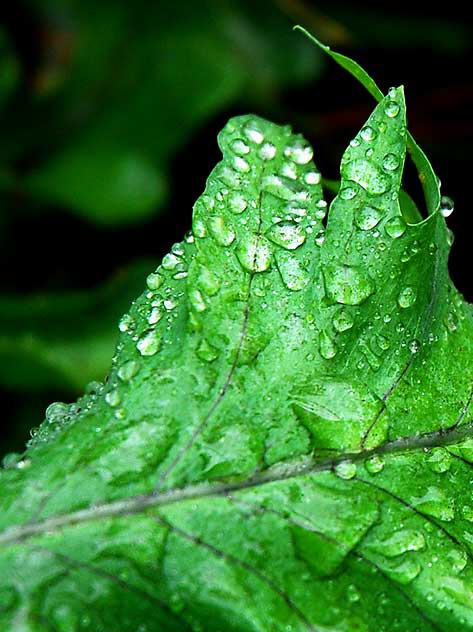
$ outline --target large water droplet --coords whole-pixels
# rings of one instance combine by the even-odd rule
[[[215,360],[218,356],[218,350],[212,345],[204,338],[201,342],[199,346],[196,351],[197,356],[202,360],[206,362],[211,362]]]
[[[361,129],[361,130],[359,134],[362,139],[366,142],[370,142],[374,140],[377,135],[375,130],[370,126],[366,126]]]
[[[263,145],[259,151],[259,153],[260,157],[264,160],[270,160],[274,158],[276,154],[276,146],[271,143],[268,142]]]
[[[176,256],[176,255],[172,253],[167,253],[163,258],[162,263],[162,267],[167,270],[173,270],[180,262],[180,258]]]
[[[380,195],[384,193],[390,188],[391,184],[390,178],[384,173],[371,161],[363,159],[355,159],[344,165],[342,169],[342,173],[344,177],[357,183],[371,195]]]
[[[235,153],[242,156],[248,154],[250,150],[249,146],[242,140],[240,139],[235,139],[231,144],[231,150]]]
[[[233,160],[233,165],[236,170],[242,173],[248,173],[251,169],[250,164],[243,158],[239,156],[235,156]]]
[[[355,216],[355,222],[358,227],[362,230],[370,230],[376,226],[377,226],[381,219],[383,214],[381,210],[377,208],[372,206],[366,205],[358,210]]]
[[[385,230],[388,235],[392,238],[397,238],[401,237],[404,233],[406,229],[406,224],[404,220],[400,216],[396,216],[391,218],[386,222],[385,226]]]
[[[408,286],[400,291],[398,298],[398,303],[401,308],[409,308],[415,303],[416,299],[416,294],[413,288]]]
[[[236,253],[239,261],[243,268],[250,272],[262,272],[270,268],[271,260],[271,248],[269,242],[263,236],[254,234],[246,234],[237,245]]]
[[[228,198],[228,207],[230,211],[236,214],[243,213],[247,209],[248,203],[242,194],[238,192],[233,192]]]
[[[47,407],[45,414],[46,421],[51,424],[60,423],[65,421],[69,415],[69,407],[67,404],[60,402],[54,402]]]
[[[234,241],[235,237],[235,233],[231,225],[227,222],[225,218],[221,216],[212,216],[209,221],[209,227],[215,239],[219,245],[226,246],[230,245]]]
[[[352,199],[357,195],[358,191],[355,187],[349,185],[345,187],[344,187],[340,190],[338,194],[341,199],[348,200]]]
[[[136,347],[140,354],[144,356],[151,356],[155,354],[159,351],[160,345],[160,338],[158,332],[154,329],[150,329],[144,333],[138,341]]]
[[[394,101],[388,101],[385,106],[385,111],[386,115],[390,118],[393,118],[397,117],[400,111],[400,106]]]
[[[116,389],[112,389],[105,394],[105,400],[111,407],[115,407],[119,405],[121,401],[121,397],[120,392]]]
[[[340,478],[347,480],[349,480],[355,477],[357,472],[357,468],[356,464],[350,461],[343,461],[336,465],[335,470],[336,475]]]
[[[194,310],[198,312],[202,312],[206,310],[207,306],[203,296],[201,292],[198,288],[190,288],[188,291],[189,300]]]
[[[388,171],[394,171],[398,169],[400,163],[399,159],[396,155],[392,153],[389,153],[385,155],[385,156],[382,163],[384,169]]]
[[[441,198],[440,209],[441,213],[445,218],[449,217],[452,213],[454,209],[454,203],[452,199],[450,197],[446,196],[442,196]]]
[[[306,270],[301,265],[298,260],[284,252],[281,252],[276,254],[276,263],[284,285],[291,291],[299,291],[305,287],[309,283],[310,278]]]
[[[301,226],[294,222],[284,221],[272,225],[270,229],[267,231],[266,236],[272,241],[278,245],[288,250],[295,250],[304,243],[306,236]]]
[[[263,178],[262,185],[263,189],[284,200],[306,200],[308,197],[308,193],[300,183],[292,180],[284,176],[268,175]]]
[[[259,145],[259,144],[263,143],[264,139],[264,135],[261,127],[259,123],[254,120],[250,120],[245,124],[243,128],[243,132],[247,139],[254,143]]]
[[[370,548],[387,557],[396,557],[410,551],[417,551],[425,548],[425,540],[423,532],[411,529],[402,529],[395,532],[385,539],[373,543]]]
[[[154,291],[156,290],[162,285],[164,278],[162,275],[156,272],[151,272],[148,276],[146,280],[147,285],[149,289],[149,290]]]
[[[132,316],[128,315],[130,314],[126,314],[124,315],[123,315],[119,322],[119,330],[122,332],[133,332],[135,327],[135,322]]]
[[[325,289],[327,298],[329,301],[347,305],[358,305],[365,301],[376,290],[373,282],[364,270],[355,266],[327,266],[324,271]]]

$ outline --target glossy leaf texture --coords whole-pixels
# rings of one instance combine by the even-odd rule
[[[147,281],[147,289],[120,321],[121,336],[108,380],[72,407],[53,407],[22,458],[10,461],[0,477],[0,629],[30,631],[180,630],[209,631],[473,630],[473,534],[471,405],[473,376],[472,311],[450,283],[447,268],[450,234],[439,210],[417,223],[408,223],[401,212],[399,194],[406,149],[405,105],[402,87],[383,98],[341,158],[341,186],[328,214],[311,146],[292,130],[249,115],[232,119],[218,137],[223,159],[210,175],[205,191],[195,205],[192,233],[174,247]]]

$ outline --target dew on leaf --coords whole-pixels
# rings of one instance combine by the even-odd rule
[[[324,272],[325,288],[326,296],[329,301],[347,305],[358,305],[364,302],[375,290],[374,284],[366,272],[362,268],[355,266],[326,266]]]
[[[270,160],[274,158],[276,154],[276,149],[275,145],[269,142],[267,142],[260,148],[259,153],[260,157],[264,160]]]
[[[307,199],[307,193],[300,183],[284,176],[268,175],[263,178],[262,183],[262,188],[283,200],[303,200]]]
[[[321,176],[320,172],[312,171],[306,173],[304,177],[304,182],[305,180],[306,184],[313,185],[319,184],[321,180]]]
[[[161,309],[160,308],[156,306],[151,311],[149,315],[147,320],[150,325],[153,325],[159,322],[162,317],[163,313]]]
[[[228,207],[230,211],[236,214],[241,214],[247,209],[248,203],[242,194],[238,192],[234,192],[229,196],[228,201]]]
[[[325,239],[325,230],[323,229],[321,229],[315,234],[314,239],[315,243],[317,246],[321,246],[324,243]]]
[[[284,150],[284,155],[289,158],[296,163],[303,165],[309,163],[313,156],[313,151],[310,145],[306,141],[302,140],[295,140],[286,146]]]
[[[397,531],[382,540],[376,541],[370,545],[371,549],[387,557],[397,557],[409,551],[417,551],[425,548],[425,539],[423,533],[417,530],[404,528]]]
[[[345,308],[342,308],[334,314],[332,322],[334,329],[339,332],[343,332],[352,328],[354,322],[353,318],[350,314]]]
[[[433,486],[430,486],[424,496],[412,499],[411,502],[416,508],[424,513],[432,516],[444,521],[451,521],[454,517],[454,498],[448,498],[441,489]]]
[[[277,267],[284,285],[291,291],[299,291],[306,287],[310,279],[310,278],[307,272],[302,266],[298,260],[284,252],[279,252],[276,256]]]
[[[420,347],[420,343],[419,340],[415,339],[411,339],[413,340],[409,341],[408,347],[411,353],[415,354],[416,353],[417,353]]]
[[[156,272],[155,272],[148,274],[146,281],[148,288],[153,291],[156,290],[162,285],[164,278],[162,275]]]
[[[454,203],[452,199],[450,197],[446,196],[442,196],[441,198],[440,207],[441,214],[446,218],[450,216],[453,212],[454,208]]]
[[[236,170],[242,173],[248,173],[251,169],[250,164],[243,158],[239,156],[235,156],[233,160],[233,165]]]
[[[155,329],[148,330],[141,336],[136,345],[136,347],[140,354],[144,356],[150,356],[154,355],[159,351],[160,345],[160,337]]]
[[[341,199],[348,200],[352,199],[356,196],[358,191],[355,187],[348,185],[341,189],[340,190],[338,195],[339,195]]]
[[[243,268],[249,272],[262,272],[269,269],[271,262],[271,248],[267,239],[260,235],[254,234],[246,234],[237,245],[236,252],[238,259]]]
[[[398,116],[400,111],[400,108],[397,102],[391,100],[386,103],[385,107],[385,111],[386,115],[390,118],[394,118]]]
[[[295,250],[303,244],[306,238],[302,228],[298,224],[288,221],[280,222],[272,225],[266,233],[266,235],[271,241],[288,250]]]
[[[398,296],[398,303],[401,308],[409,308],[415,303],[416,299],[416,294],[413,288],[408,286],[402,289]]]
[[[61,423],[65,421],[69,415],[70,411],[70,407],[66,404],[61,402],[54,402],[47,407],[45,414],[46,421],[51,424]]]
[[[451,455],[445,448],[440,447],[436,448],[433,448],[429,457],[427,461],[431,470],[438,473],[442,473],[447,472],[450,468],[452,460]]]
[[[379,223],[381,219],[383,214],[381,210],[377,208],[372,206],[366,205],[357,210],[355,217],[355,222],[358,227],[362,230],[370,230],[375,227]]]
[[[126,315],[123,315],[119,322],[119,330],[124,333],[127,332],[133,332],[135,327],[135,322],[133,318],[133,317],[128,314],[124,314]]]
[[[119,368],[117,373],[119,378],[123,381],[127,382],[131,379],[138,373],[139,367],[139,363],[135,360],[130,360],[123,363]]]
[[[357,468],[356,464],[350,461],[342,461],[335,466],[334,470],[336,475],[340,478],[347,480],[349,480],[355,477],[357,472]]]
[[[245,124],[243,128],[243,132],[247,139],[252,142],[259,145],[263,143],[264,139],[264,135],[260,126],[256,120],[250,120]]]
[[[178,301],[176,297],[172,296],[168,296],[163,302],[163,304],[166,310],[169,311],[173,310],[178,305]]]
[[[388,171],[394,171],[398,169],[399,167],[399,159],[396,155],[392,153],[389,153],[385,155],[385,156],[382,163],[383,168]]]
[[[201,292],[198,288],[189,288],[188,294],[189,300],[194,310],[198,312],[202,312],[206,310],[207,306],[203,296]]]
[[[209,227],[212,234],[219,245],[223,246],[227,246],[231,245],[235,238],[235,233],[232,227],[224,217],[220,216],[213,216],[209,221]]]
[[[366,142],[370,142],[374,140],[377,136],[376,132],[373,128],[373,127],[367,125],[367,126],[363,127],[361,130],[359,134],[362,139]]]
[[[380,195],[386,192],[390,188],[391,184],[390,178],[384,173],[381,170],[375,163],[365,159],[354,159],[345,164],[342,169],[343,176],[352,181],[358,184],[371,195]]]
[[[105,400],[109,406],[114,407],[118,406],[120,404],[121,400],[121,395],[118,389],[117,390],[116,388],[109,391],[105,394]]]
[[[242,140],[240,139],[236,139],[231,143],[230,147],[231,149],[234,153],[242,156],[248,154],[250,150],[249,146]]]
[[[368,459],[364,463],[365,469],[371,474],[375,474],[383,470],[385,464],[384,459],[378,455],[374,455]]]
[[[337,348],[335,343],[329,335],[323,330],[319,333],[319,350],[321,355],[324,359],[329,360],[335,356],[337,352]]]
[[[386,223],[384,227],[386,232],[388,236],[395,239],[401,237],[405,232],[406,228],[406,224],[404,220],[400,216],[396,216],[389,219]]]
[[[212,345],[204,338],[201,341],[196,351],[197,356],[202,360],[206,362],[211,362],[215,360],[218,356],[218,350]]]

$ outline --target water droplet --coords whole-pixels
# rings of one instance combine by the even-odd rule
[[[385,226],[385,230],[388,235],[392,238],[397,238],[401,237],[404,233],[406,229],[406,224],[404,220],[400,216],[396,216],[391,218],[386,222]]]
[[[133,332],[135,327],[135,322],[133,318],[128,314],[124,314],[126,315],[123,315],[119,322],[119,330],[124,333],[125,332]]]
[[[370,230],[379,224],[383,214],[381,210],[372,206],[367,205],[358,210],[355,217],[355,222],[358,227],[362,230]]]
[[[415,303],[416,299],[416,294],[412,287],[408,286],[401,291],[398,297],[398,303],[401,308],[409,308]]]
[[[371,195],[380,195],[384,193],[390,188],[391,184],[390,178],[379,169],[379,167],[371,161],[363,159],[355,159],[344,165],[342,169],[342,173],[344,177],[357,183]]]
[[[239,261],[243,268],[250,272],[262,272],[270,268],[271,260],[271,250],[269,242],[265,238],[260,235],[254,234],[246,234],[237,245],[236,253]]]
[[[121,395],[117,388],[111,390],[105,394],[105,400],[109,406],[114,407],[118,406],[120,404],[121,400]]]
[[[408,347],[410,351],[410,352],[414,354],[418,352],[420,347],[420,343],[419,340],[415,339],[414,339],[409,342]]]
[[[347,480],[349,480],[355,477],[357,472],[357,468],[356,464],[350,461],[343,461],[336,465],[335,470],[336,475],[340,478]]]
[[[65,421],[69,415],[70,409],[68,405],[64,403],[60,402],[54,402],[48,406],[45,412],[45,417],[47,422],[51,424],[60,423]]]
[[[447,472],[450,468],[452,460],[451,454],[444,448],[439,447],[432,449],[431,454],[427,460],[429,466],[434,472],[441,473]]]
[[[157,323],[161,320],[163,314],[162,310],[158,307],[154,307],[148,317],[148,324],[153,325]]]
[[[321,246],[324,243],[325,239],[325,231],[324,229],[320,229],[315,235],[314,240],[317,246]]]
[[[301,246],[304,242],[306,237],[301,226],[293,222],[287,221],[281,222],[272,225],[265,235],[272,241],[278,245],[288,250],[294,250]]]
[[[118,376],[122,381],[126,382],[130,380],[138,373],[139,367],[139,363],[135,360],[129,360],[121,365],[118,371]]]
[[[238,172],[225,165],[222,165],[215,174],[219,179],[222,182],[231,189],[240,190],[241,186],[241,178]],[[193,228],[195,235],[195,224]]]
[[[198,312],[202,312],[206,310],[207,306],[200,290],[196,288],[191,288],[188,292],[189,299],[192,306],[194,310]]]
[[[355,585],[352,584],[348,586],[347,593],[347,598],[349,602],[354,603],[358,602],[360,599],[360,595]]]
[[[305,183],[311,185],[315,185],[319,184],[321,180],[321,176],[320,172],[312,171],[305,173],[304,179]]]
[[[299,291],[305,287],[309,283],[310,278],[306,270],[301,265],[298,260],[281,251],[280,253],[277,253],[276,260],[277,266],[283,282],[288,289],[292,291]]]
[[[178,304],[178,301],[176,297],[170,296],[163,301],[163,304],[166,310],[170,311],[174,309]]]
[[[451,566],[450,566],[454,573],[460,573],[465,567],[467,563],[468,557],[467,559],[467,554],[465,550],[456,549],[452,549],[447,555],[449,561]]]
[[[149,289],[153,291],[156,290],[162,285],[164,278],[162,275],[156,272],[154,272],[149,274],[146,280],[147,285]]]
[[[239,156],[235,156],[233,160],[233,165],[236,170],[243,173],[248,173],[251,169],[250,165],[246,160]]]
[[[400,163],[399,159],[396,155],[392,153],[389,153],[385,155],[385,156],[382,163],[384,169],[388,171],[394,171],[398,169]]]
[[[454,517],[454,498],[448,497],[446,495],[441,489],[434,487],[429,487],[424,496],[419,498],[414,498],[410,501],[416,508],[424,513],[440,519],[444,521],[451,521]]]
[[[376,341],[381,350],[386,351],[390,346],[390,341],[386,337],[379,333],[376,337]]]
[[[452,213],[454,209],[454,204],[453,200],[449,197],[447,196],[443,196],[441,197],[440,208],[441,214],[446,218],[450,216]]]
[[[308,197],[308,193],[300,183],[292,180],[284,176],[268,175],[263,178],[262,182],[262,186],[265,190],[281,199],[290,201],[291,200],[306,200]]]
[[[357,191],[358,192],[356,188],[351,186],[347,186],[339,190],[338,194],[341,199],[348,200],[352,199],[357,195]]]
[[[202,239],[206,237],[207,233],[207,229],[205,224],[203,220],[199,219],[196,219],[194,215],[193,226],[193,231],[194,235],[200,239]]]
[[[260,126],[255,120],[250,120],[245,124],[243,128],[243,132],[247,139],[256,144],[261,144],[264,140],[264,135]]]
[[[235,139],[231,144],[231,150],[235,153],[239,155],[245,155],[249,153],[250,149],[248,145],[242,140],[240,139]]]
[[[350,329],[354,323],[353,319],[348,310],[342,308],[334,314],[332,322],[335,330],[339,332],[343,332]]]
[[[319,335],[319,350],[322,357],[327,360],[331,359],[335,356],[337,352],[337,348],[334,342],[330,336],[326,332],[322,330]]]
[[[306,141],[301,139],[302,140],[294,140],[291,144],[287,145],[284,151],[284,155],[289,158],[296,163],[301,165],[306,164],[312,159],[313,155],[313,151],[310,145]]]
[[[297,179],[297,173],[296,166],[294,163],[290,162],[284,162],[281,169],[281,174],[286,177],[290,179],[295,180]]]
[[[425,548],[425,539],[423,534],[421,531],[410,529],[401,529],[384,539],[370,545],[370,548],[379,553],[387,557],[396,557],[410,551],[418,551]]]
[[[218,352],[216,348],[212,345],[204,338],[200,343],[200,344],[196,351],[197,356],[202,360],[206,362],[211,362],[215,360],[218,356]]]
[[[263,145],[259,151],[260,157],[264,160],[270,160],[274,158],[276,154],[276,146],[271,143],[268,142]]]
[[[445,318],[445,324],[449,332],[454,332],[457,330],[458,326],[458,319],[456,314],[452,311],[451,311],[449,312],[448,312]]]
[[[167,253],[163,258],[162,263],[162,267],[167,270],[172,270],[180,263],[180,259],[176,255],[172,253]]]
[[[140,354],[144,356],[151,356],[157,353],[160,347],[160,337],[155,329],[150,329],[145,332],[137,342],[136,347]]]
[[[229,196],[228,201],[228,206],[231,212],[238,214],[243,213],[247,208],[248,204],[246,200],[242,194],[238,192],[234,192]]]
[[[207,268],[201,265],[197,281],[200,288],[209,296],[213,296],[218,293],[221,285],[221,281],[217,275]]]
[[[361,129],[361,130],[359,134],[362,139],[366,142],[370,142],[374,140],[375,139],[377,135],[375,130],[370,126],[366,126]]]
[[[377,455],[373,455],[373,456],[366,460],[364,464],[365,468],[370,474],[374,474],[380,472],[384,467],[384,460],[381,456]]]
[[[398,116],[400,109],[399,104],[394,101],[388,101],[385,106],[385,111],[386,115],[390,118],[394,118]]]
[[[364,270],[355,266],[326,266],[324,273],[326,295],[329,301],[347,305],[358,305],[365,301],[375,290],[373,282]]]
[[[231,225],[226,221],[224,217],[220,216],[213,216],[209,221],[209,227],[215,239],[219,245],[226,246],[230,245],[234,241],[235,237],[235,233]]]

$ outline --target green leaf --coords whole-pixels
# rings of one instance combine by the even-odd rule
[[[232,119],[218,137],[223,159],[210,175],[205,191],[194,206],[193,231],[164,258],[161,266],[147,278],[148,288],[119,323],[122,333],[108,380],[71,407],[53,406],[22,459],[9,458],[0,480],[0,623],[5,630],[154,630],[258,631],[277,630],[473,630],[473,506],[471,502],[473,341],[471,309],[451,285],[446,267],[450,240],[443,216],[437,211],[419,223],[407,224],[401,212],[399,194],[407,141],[403,89],[398,87],[383,98],[341,159],[341,185],[324,226],[326,207],[310,144],[289,129],[250,115]]]

